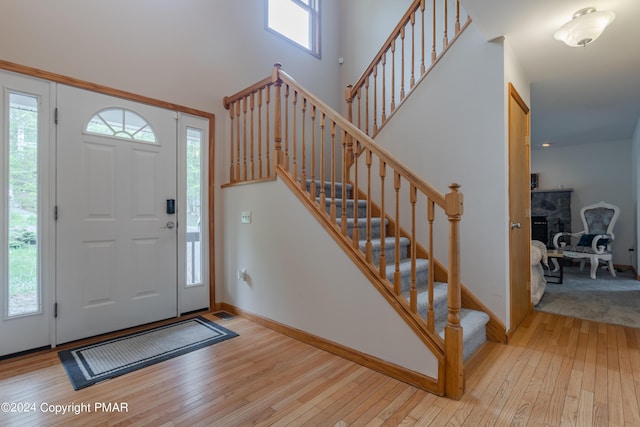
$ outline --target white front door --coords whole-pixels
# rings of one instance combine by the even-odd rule
[[[56,299],[57,303],[56,342],[61,343],[176,316],[177,309],[177,215],[172,213],[171,204],[177,200],[177,131],[176,112],[162,109],[63,85],[58,85],[57,167],[57,226]]]
[[[46,81],[22,76],[8,72],[0,71],[0,311],[0,356],[46,346],[52,343],[50,330],[52,311],[51,295],[53,291],[53,250],[54,234],[50,233],[53,186],[51,157],[52,143],[52,104],[54,85]]]

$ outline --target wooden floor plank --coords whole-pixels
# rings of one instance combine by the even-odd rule
[[[76,391],[72,387],[54,349],[0,361],[0,397],[7,402],[36,403],[38,410],[21,413],[0,412],[0,425],[76,426],[93,425],[165,426],[306,425],[352,426],[365,425],[508,425],[547,426],[564,425],[591,426],[640,425],[640,330],[572,319],[534,311],[513,335],[509,346],[490,342],[466,365],[466,392],[459,401],[438,397],[258,325],[240,316],[223,321],[210,315],[206,316],[239,333],[239,337]],[[83,411],[75,415],[72,405],[80,403],[91,405],[99,402],[127,403],[127,412]],[[67,414],[56,414],[40,409],[44,408],[67,407]]]

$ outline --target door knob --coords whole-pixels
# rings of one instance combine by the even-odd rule
[[[521,224],[519,223],[511,223],[511,229],[515,229],[515,228],[519,229],[521,228]]]
[[[167,222],[166,226],[160,228],[172,229],[176,226],[175,225],[173,221],[168,221],[170,222]]]

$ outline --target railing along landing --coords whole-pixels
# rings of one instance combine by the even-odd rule
[[[353,124],[300,85],[276,64],[270,77],[224,99],[224,105],[229,111],[229,143],[226,151],[229,159],[229,184],[272,178],[277,174],[292,188],[385,297],[435,354],[441,365],[440,372],[447,372],[441,393],[458,398],[463,391],[462,368],[462,332],[459,314],[461,306],[459,223],[462,213],[462,195],[457,184],[451,184],[449,193],[443,195],[423,179],[415,174]],[[443,341],[434,331],[433,312],[433,291],[435,276],[435,252],[448,257],[448,320]],[[424,319],[417,313],[416,259],[429,257],[429,313]],[[411,261],[410,290],[408,300],[400,292],[400,237],[410,238],[409,256]],[[390,224],[380,229],[381,255],[377,265],[372,258],[372,229],[375,222]],[[390,263],[394,270],[393,280],[386,276],[385,237],[395,241],[395,260]],[[346,206],[351,203],[366,206],[363,212],[353,208],[353,224],[363,224],[350,230]],[[426,254],[420,254],[419,240],[426,241]],[[447,239],[436,239],[437,230],[449,235]],[[356,159],[354,151],[364,154]]]
[[[348,119],[368,135],[374,137],[409,94],[438,61],[470,22],[470,18],[460,6],[460,0],[415,0],[389,36],[377,54],[358,80],[347,88],[345,96],[348,106]]]

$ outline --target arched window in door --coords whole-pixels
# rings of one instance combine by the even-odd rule
[[[100,111],[91,117],[85,128],[86,133],[94,134],[132,140],[149,143],[157,143],[157,139],[153,130],[148,122],[138,114],[130,110],[122,108],[108,108]]]

